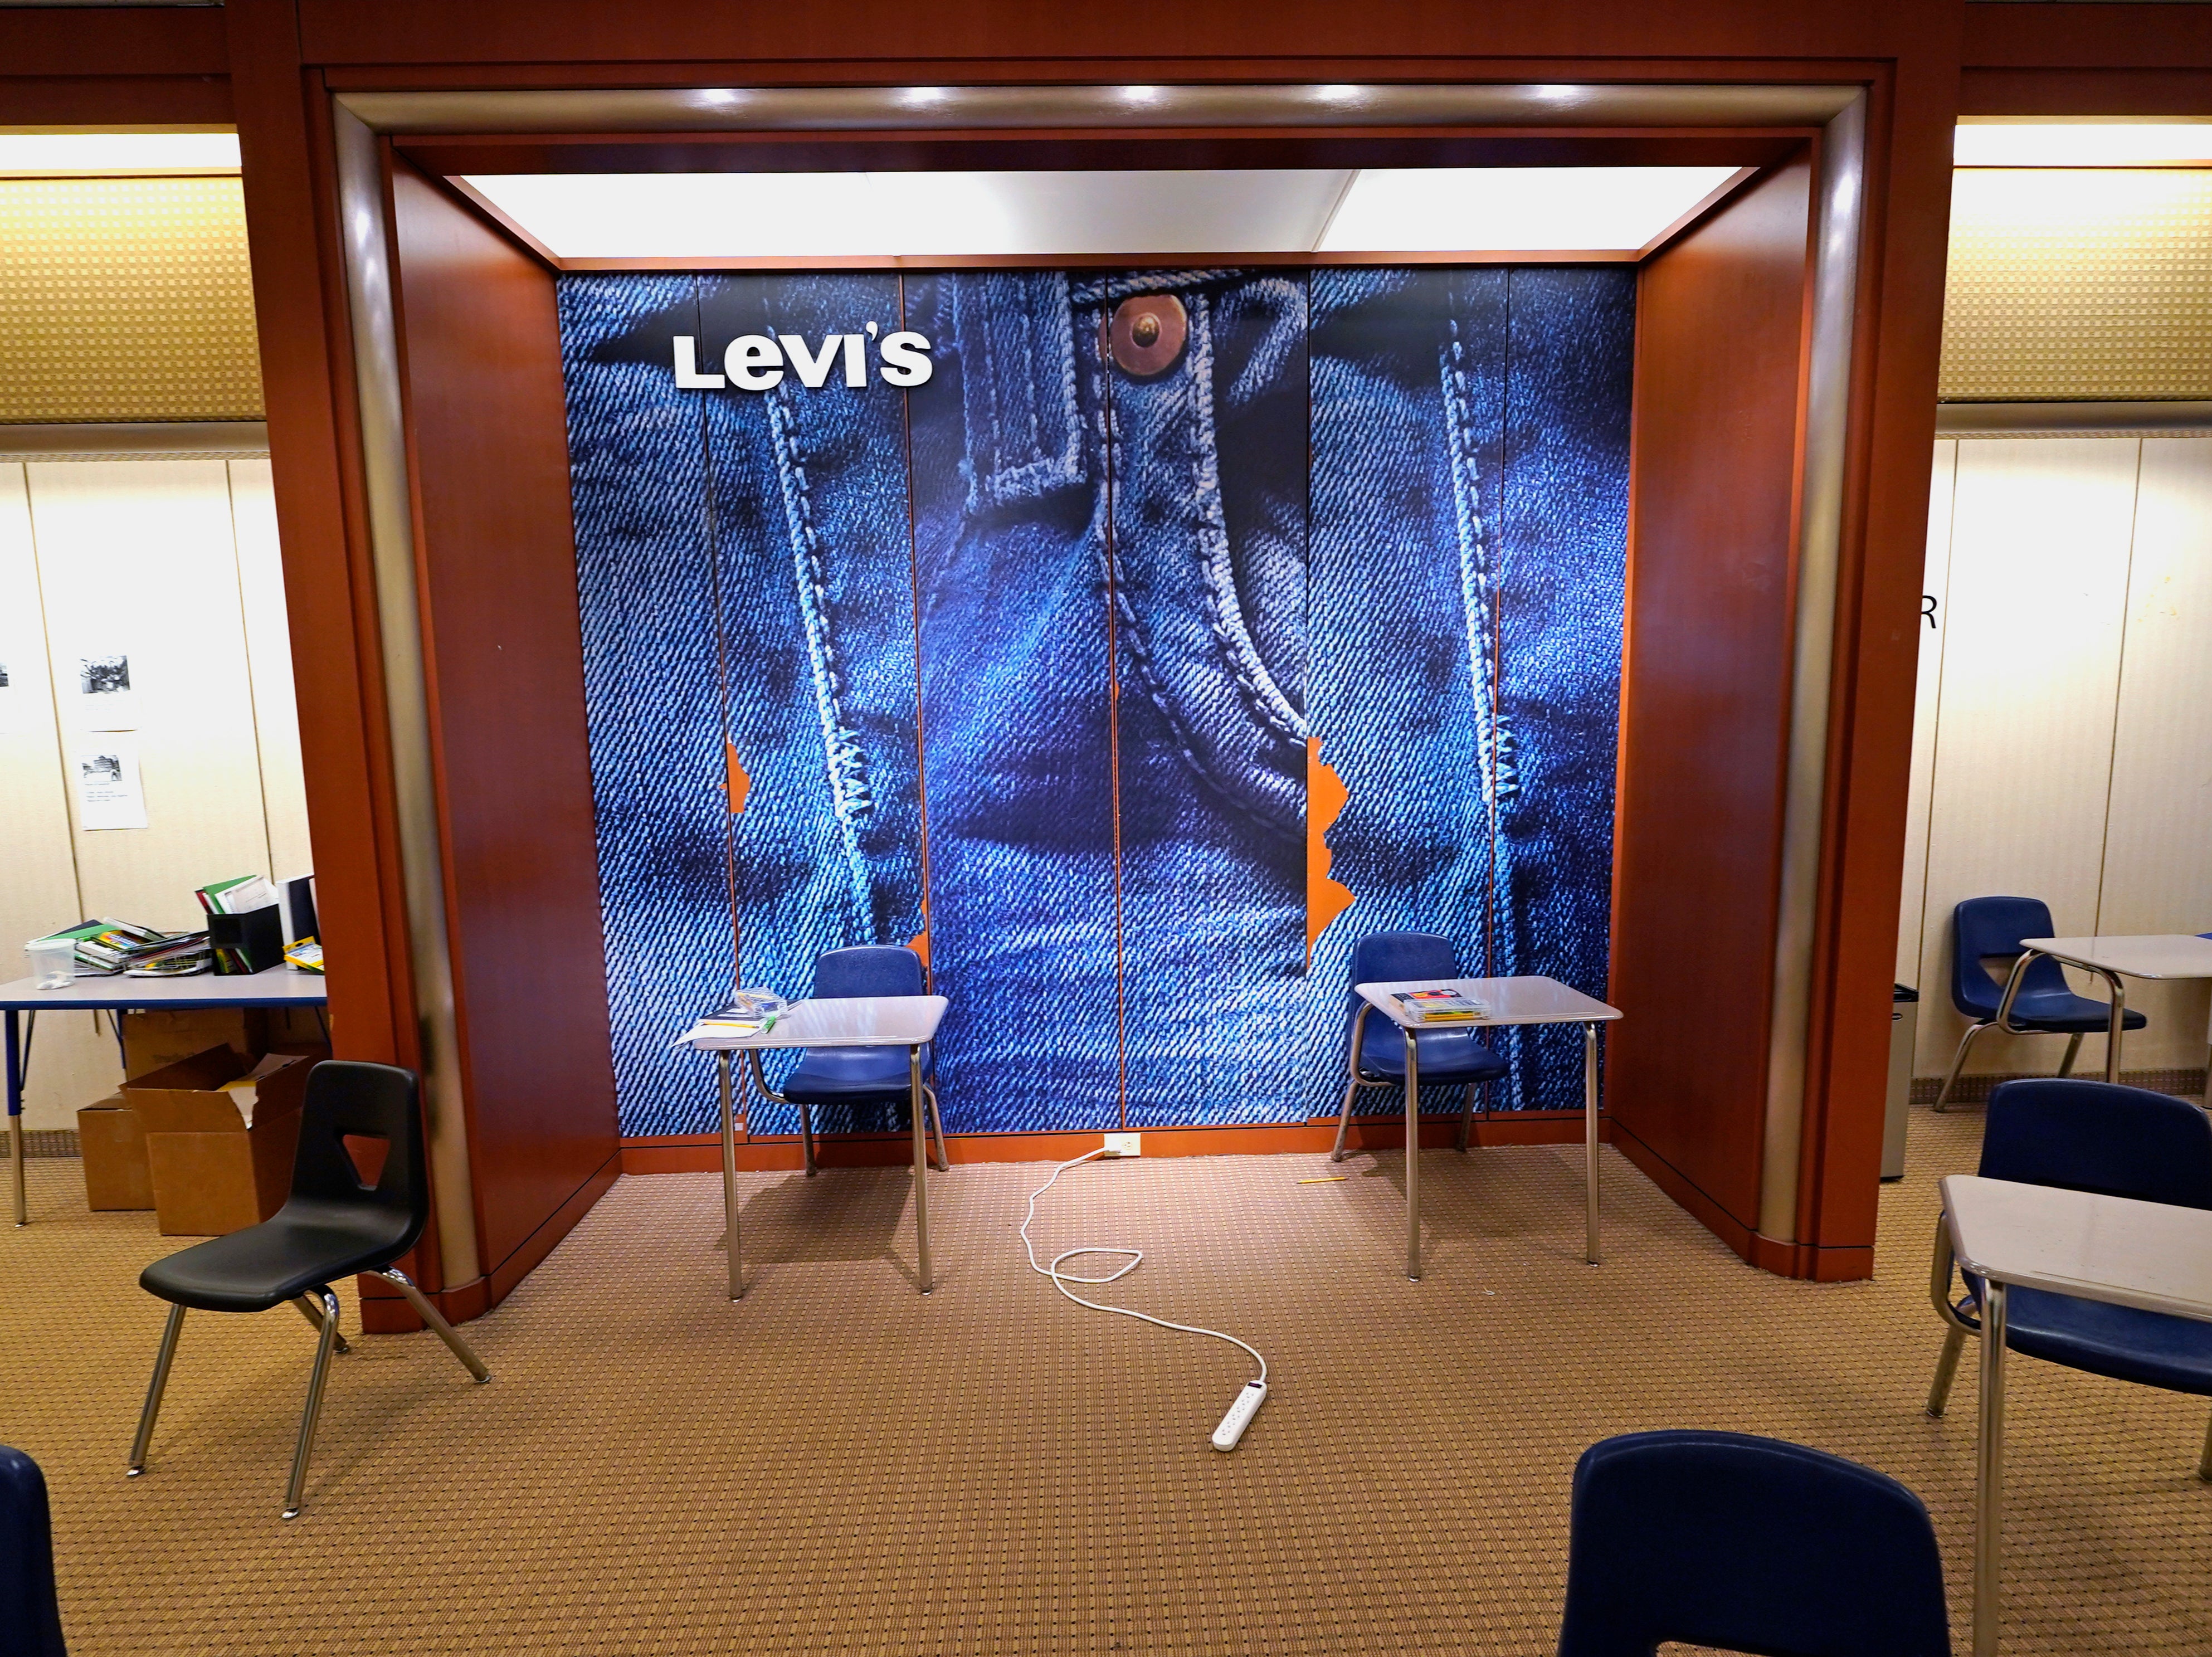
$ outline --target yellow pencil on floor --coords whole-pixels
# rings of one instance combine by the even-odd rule
[[[1348,1179],[1349,1175],[1334,1175],[1300,1179],[1297,1182],[1302,1184],[1336,1182],[1340,1182]]]

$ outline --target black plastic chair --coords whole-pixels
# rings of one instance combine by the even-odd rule
[[[298,1515],[331,1353],[349,1350],[338,1331],[339,1307],[329,1284],[351,1275],[373,1272],[393,1283],[479,1383],[491,1378],[478,1356],[394,1263],[413,1247],[428,1222],[430,1203],[416,1077],[404,1070],[369,1063],[331,1060],[317,1065],[308,1078],[290,1194],[282,1210],[262,1223],[193,1246],[151,1265],[141,1274],[141,1287],[171,1304],[128,1469],[130,1478],[142,1473],[186,1309],[258,1313],[290,1302],[320,1332],[283,1515],[287,1520]],[[365,1181],[346,1143],[349,1138],[384,1144],[384,1162],[374,1181]]]
[[[814,1105],[910,1104],[908,1054],[896,1047],[807,1048],[780,1092],[768,1086],[758,1049],[747,1050],[753,1083],[768,1099],[797,1107],[800,1120],[805,1172],[811,1177],[817,1172],[811,1109]],[[923,995],[927,992],[922,962],[912,949],[896,945],[863,945],[828,952],[816,960],[812,998],[821,999]],[[936,1148],[934,1165],[941,1171],[950,1168],[934,1089],[925,1083],[923,1092]],[[926,1047],[921,1063],[929,1063]]]
[[[2039,899],[2013,896],[1985,896],[1964,901],[1954,908],[1950,988],[1954,1008],[1970,1021],[1933,1108],[1942,1111],[1979,1035],[1997,1025],[2005,986],[1994,980],[1982,964],[1984,959],[2018,959],[2023,938],[2055,936],[2050,908]],[[2008,1033],[2066,1034],[2070,1037],[2058,1074],[2069,1077],[2083,1035],[2107,1030],[2112,1010],[2106,1004],[2073,993],[2057,960],[2039,956],[2027,965],[2005,1024]],[[2147,1022],[2140,1011],[2123,1011],[2123,1030],[2142,1029]]]
[[[20,1450],[0,1445],[0,1657],[66,1657],[54,1577],[48,1497],[43,1473],[34,1460]]]
[[[1940,1552],[1927,1509],[1911,1490],[1887,1475],[1829,1454],[1771,1439],[1717,1431],[1657,1431],[1609,1438],[1585,1451],[1575,1471],[1571,1527],[1571,1560],[1559,1657],[1652,1657],[1662,1642],[1676,1642],[1768,1657],[1948,1657],[1951,1648]]]
[[[2038,1079],[2003,1083],[1991,1092],[1978,1173],[1986,1177],[2212,1211],[2212,1123],[2197,1106],[2180,1098],[2097,1081]],[[2080,1370],[2199,1397],[2212,1396],[2212,1324],[2032,1289],[2013,1288],[2007,1298],[2005,1348]],[[1980,1279],[1962,1273],[1967,1294],[1953,1302],[1954,1259],[1948,1228],[1939,1215],[1930,1287],[1932,1303],[1948,1329],[1926,1407],[1930,1417],[1942,1417],[1966,1337],[1980,1334]],[[2209,1428],[2197,1474],[2212,1481],[2212,1428]]]
[[[1404,1032],[1388,1018],[1373,1018],[1374,1009],[1356,993],[1358,984],[1456,978],[1461,974],[1449,941],[1441,936],[1414,932],[1386,932],[1363,937],[1353,946],[1346,995],[1346,1084],[1332,1160],[1342,1161],[1354,1097],[1363,1087],[1404,1088],[1406,1056]],[[1508,1065],[1466,1029],[1439,1028],[1415,1033],[1419,1080],[1441,1085],[1461,1084],[1464,1090],[1457,1147],[1463,1153],[1468,1147],[1476,1088],[1506,1074]]]

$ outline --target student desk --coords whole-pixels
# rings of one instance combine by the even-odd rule
[[[40,991],[28,977],[0,986],[0,1012],[4,1012],[6,1101],[12,1141],[15,1224],[27,1225],[21,1093],[29,1049],[21,1038],[21,1014],[48,1011],[106,1011],[110,1012],[307,1006],[325,1007],[328,998],[323,977],[279,965],[258,974],[226,976],[209,974],[166,979],[133,978],[125,975],[79,978],[65,987]]]
[[[2106,1081],[2118,1083],[2125,1000],[2123,975],[2150,979],[2212,979],[2212,939],[2190,935],[2101,936],[2021,938],[2022,953],[2014,965],[1996,1019],[2000,1029],[2008,1029],[2011,1005],[2028,962],[2039,954],[2103,976],[2109,989],[2110,1005]]]
[[[1986,1280],[1981,1310],[1973,1629],[1973,1657],[1993,1657],[1998,1648],[2006,1302],[2010,1287],[2025,1287],[2212,1322],[2212,1211],[1970,1175],[1951,1175],[1941,1181],[1947,1237],[1958,1266]]]
[[[1427,1026],[1431,1029],[1481,1030],[1496,1028],[1552,1023],[1581,1023],[1584,1037],[1586,1258],[1593,1266],[1600,1261],[1597,1058],[1598,1023],[1623,1017],[1618,1010],[1544,976],[1522,977],[1391,981],[1356,985],[1356,994],[1404,1031],[1406,1045],[1405,1108],[1407,1120],[1407,1277],[1418,1282],[1421,1274],[1419,1184],[1419,1086],[1416,1032],[1425,1027],[1393,998],[1408,991],[1452,989],[1487,1006],[1486,1017]],[[1361,1039],[1357,1026],[1352,1040]]]
[[[933,1286],[927,1219],[927,1112],[921,1073],[920,1049],[933,1039],[948,1005],[944,996],[924,996],[808,999],[787,1007],[769,1033],[744,1035],[711,1033],[695,1026],[678,1044],[715,1053],[718,1065],[728,1294],[732,1302],[742,1299],[744,1290],[736,1184],[734,1116],[731,1066],[732,1052],[786,1048],[901,1047],[907,1048],[914,1126],[915,1193],[920,1287],[925,1296]]]

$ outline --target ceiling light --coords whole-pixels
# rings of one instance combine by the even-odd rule
[[[1638,253],[1739,176],[1739,168],[1710,167],[1627,167],[1366,169],[1358,173],[1318,249],[1331,253],[1543,252]]]
[[[2076,167],[2212,165],[2212,123],[2083,122],[1971,122],[1957,126],[1954,161],[1960,167]]]
[[[239,142],[235,133],[112,132],[58,134],[0,133],[0,175],[56,177],[117,174],[236,173],[240,167]]]
[[[1632,258],[1740,175],[1735,168],[1560,168],[1535,169],[1296,169],[468,175],[457,182],[564,264],[605,266],[635,261],[803,264],[811,260],[919,261],[1011,258],[1148,258],[1575,252]]]

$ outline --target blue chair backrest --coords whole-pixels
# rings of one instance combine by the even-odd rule
[[[2049,907],[2039,899],[2013,896],[1985,896],[1966,900],[1954,907],[1950,989],[1956,1010],[1971,1019],[1993,1018],[2002,1000],[2002,987],[1981,964],[1984,957],[2017,957],[2022,938],[2055,936]],[[2021,993],[2069,992],[2058,962],[2040,956],[2027,968]]]
[[[812,995],[824,999],[885,996],[917,996],[925,993],[925,974],[921,958],[913,950],[902,946],[857,946],[829,952],[816,959]]]
[[[1569,1575],[1559,1657],[1650,1657],[1662,1642],[1675,1642],[1774,1657],[1948,1657],[1949,1630],[1940,1555],[1927,1510],[1913,1493],[1887,1475],[1825,1453],[1770,1439],[1721,1432],[1668,1431],[1623,1435],[1595,1444],[1582,1456],[1574,1478]]]
[[[66,1657],[56,1595],[47,1491],[40,1468],[27,1454],[0,1445],[0,1657]]]
[[[1354,987],[1361,983],[1453,978],[1461,975],[1451,942],[1440,935],[1408,932],[1391,932],[1368,935],[1358,940],[1352,950],[1346,992],[1347,1040],[1351,1023],[1364,1004]]]
[[[2212,1210],[2212,1120],[2189,1101],[2143,1089],[2089,1080],[2037,1078],[2004,1082],[1992,1090],[1988,1104],[1978,1173],[1988,1177]]]

